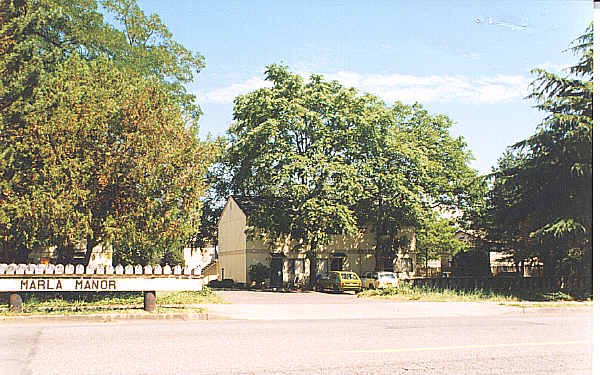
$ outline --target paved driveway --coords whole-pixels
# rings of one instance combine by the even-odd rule
[[[345,304],[368,303],[375,300],[359,298],[355,295],[350,293],[335,293],[304,291],[282,292],[258,291],[216,291],[215,293],[219,295],[226,302],[237,304],[327,304],[331,303],[336,304]]]
[[[330,319],[383,319],[435,317],[488,316],[519,313],[523,313],[522,308],[505,306],[492,302],[397,302],[386,300],[357,298],[354,294],[342,294],[307,292],[292,292],[288,293],[274,292],[239,291],[216,291],[227,304],[211,305],[203,305],[207,308],[209,318],[222,318],[252,320]]]

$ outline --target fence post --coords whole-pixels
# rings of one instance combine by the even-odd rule
[[[154,291],[144,291],[144,310],[148,312],[152,312],[156,310],[156,292]]]
[[[15,293],[11,293],[9,297],[9,311],[11,312],[15,312],[22,313],[23,311],[23,306],[22,299],[20,295]]]

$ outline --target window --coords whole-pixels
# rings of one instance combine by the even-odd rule
[[[402,258],[400,260],[400,265],[399,263],[400,268],[399,271],[402,272],[409,272],[407,273],[413,272],[413,263],[411,258]]]
[[[343,262],[343,258],[341,257],[333,257],[330,262],[331,270],[334,271],[341,271],[342,269]]]

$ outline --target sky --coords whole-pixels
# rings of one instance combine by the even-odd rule
[[[175,40],[206,58],[206,66],[186,88],[195,95],[204,113],[199,122],[200,137],[225,135],[232,121],[233,98],[268,85],[264,80],[265,66],[275,63],[285,65],[299,75],[322,74],[328,80],[337,80],[344,85],[378,96],[390,105],[397,101],[407,104],[419,102],[431,113],[447,115],[453,122],[452,135],[464,138],[473,156],[471,166],[481,173],[488,173],[508,146],[533,134],[545,114],[532,107],[536,104],[526,98],[530,82],[536,77],[529,72],[535,67],[558,72],[577,61],[576,56],[566,50],[574,39],[583,33],[593,18],[593,3],[587,0],[511,1],[359,1],[349,0],[258,1],[137,0],[147,16],[156,12],[172,33]]]

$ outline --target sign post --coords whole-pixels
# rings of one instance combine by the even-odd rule
[[[19,313],[23,312],[23,306],[22,299],[20,295],[15,293],[11,293],[9,299],[9,311],[12,312],[19,312]]]
[[[144,291],[144,310],[148,312],[152,312],[156,310],[156,292],[154,291]]]

